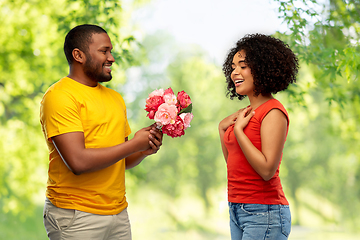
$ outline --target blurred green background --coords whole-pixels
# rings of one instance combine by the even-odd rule
[[[46,145],[39,125],[39,103],[46,89],[69,72],[62,48],[65,35],[75,25],[86,23],[99,24],[107,30],[112,40],[116,62],[113,66],[113,80],[106,84],[123,95],[127,104],[129,120],[133,131],[152,123],[146,116],[144,109],[146,96],[154,89],[172,87],[175,92],[185,90],[192,98],[194,119],[183,137],[175,139],[165,136],[161,151],[126,173],[127,194],[133,239],[192,239],[230,239],[229,235],[226,184],[226,167],[221,151],[217,128],[220,120],[248,104],[247,99],[242,102],[228,100],[225,95],[225,81],[220,65],[199,45],[179,44],[171,34],[165,31],[160,31],[140,37],[135,37],[139,27],[130,21],[133,12],[149,4],[151,0],[102,1],[98,0],[75,1],[71,0],[0,0],[0,196],[0,239],[47,239],[42,220],[42,209],[47,176],[48,159]],[[360,233],[360,165],[359,132],[360,108],[360,85],[357,78],[360,72],[359,36],[360,32],[360,4],[358,0],[289,1],[269,0],[276,8],[276,13],[286,26],[286,30],[275,32],[275,36],[287,42],[298,56],[301,62],[298,82],[286,91],[275,96],[288,108],[291,123],[280,172],[284,189],[291,205],[293,224],[290,239],[359,239]]]

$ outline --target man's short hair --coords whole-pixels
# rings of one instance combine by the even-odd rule
[[[88,47],[89,45],[92,41],[92,35],[94,34],[107,33],[104,29],[96,25],[87,24],[81,25],[75,27],[69,31],[65,38],[64,47],[64,52],[67,60],[70,66],[72,64],[74,59],[72,55],[72,51],[76,48],[77,48],[82,51],[86,54],[88,51]]]

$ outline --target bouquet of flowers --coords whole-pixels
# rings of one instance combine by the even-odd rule
[[[190,98],[188,94],[184,91],[178,92],[177,97],[171,88],[165,90],[161,89],[153,91],[146,100],[146,104],[145,109],[148,113],[147,116],[150,119],[154,119],[159,129],[162,128],[163,133],[173,138],[175,137],[179,137],[185,134],[184,130],[190,127],[190,123],[193,119],[192,108],[192,103]]]

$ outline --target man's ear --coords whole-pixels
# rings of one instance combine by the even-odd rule
[[[77,48],[73,49],[72,54],[72,55],[75,61],[81,63],[81,64],[85,62],[86,58],[85,54],[80,49]]]

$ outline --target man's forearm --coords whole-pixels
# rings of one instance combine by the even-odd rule
[[[142,162],[142,160],[148,155],[146,155],[141,152],[136,152],[138,153],[135,153],[125,158],[126,169],[130,169],[136,166],[140,163]]]
[[[63,134],[52,138],[55,146],[60,154],[63,160],[72,172],[77,175],[88,172],[91,172],[103,169],[115,163],[120,160],[132,155],[133,154],[142,150],[141,147],[144,148],[140,142],[134,139],[112,147],[100,148],[85,148],[84,143],[84,138],[83,133],[78,132]]]

